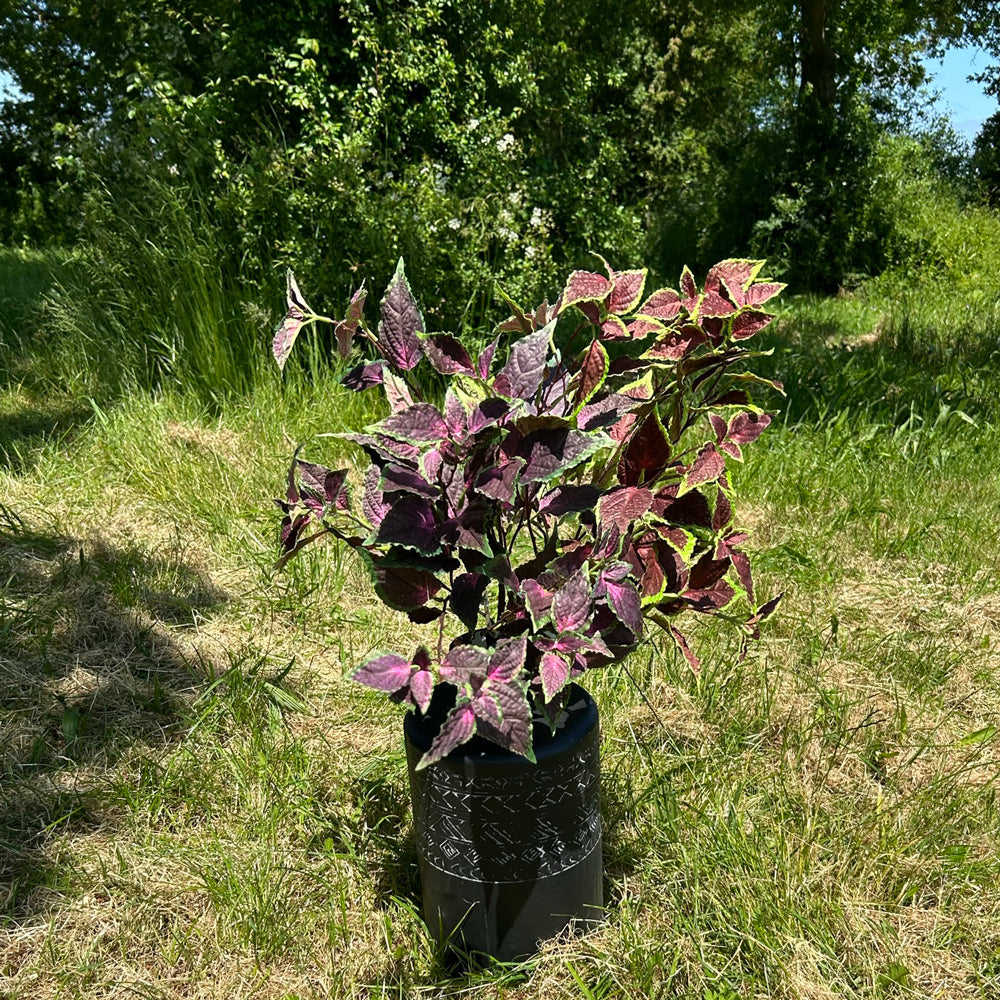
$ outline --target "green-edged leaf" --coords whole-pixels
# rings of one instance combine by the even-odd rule
[[[582,302],[602,302],[613,289],[613,283],[606,277],[597,273],[582,271],[573,271],[570,276],[563,292],[561,310]]]
[[[512,346],[506,363],[494,380],[494,390],[499,394],[509,399],[531,399],[541,385],[545,370],[550,341],[555,325],[554,321],[541,329],[519,340]]]
[[[456,374],[461,373],[471,375],[475,374],[473,362],[468,352],[462,343],[454,337],[448,334],[434,334],[426,337],[423,341],[423,349],[431,365],[439,372],[443,374]]]
[[[429,442],[440,443],[449,436],[449,429],[440,411],[432,404],[420,402],[412,405],[391,415],[378,423],[367,428],[367,432],[373,434],[384,434],[413,444]]]
[[[416,765],[416,770],[421,770],[446,756],[455,749],[469,740],[476,732],[477,727],[476,716],[469,699],[465,697],[454,706],[428,750]]]
[[[584,461],[602,448],[610,446],[611,440],[601,432],[587,432],[562,428],[536,430],[527,435],[518,447],[517,455],[525,460],[525,467],[521,474],[522,480],[528,482],[546,482]]]
[[[623,320],[618,315],[610,315],[600,322],[600,335],[601,339],[609,341],[623,340],[628,339],[630,335]]]
[[[379,344],[386,359],[399,368],[406,370],[414,368],[419,362],[423,354],[417,334],[424,331],[423,321],[412,294],[405,274],[403,260],[401,257],[381,303],[381,316],[377,333]]]
[[[286,277],[286,314],[273,333],[272,350],[279,369],[283,369],[296,339],[306,320],[306,316],[312,313],[298,289],[293,273],[289,268]]]
[[[682,480],[677,493],[678,497],[703,484],[716,481],[725,471],[725,457],[717,451],[715,445],[710,442],[703,446],[695,460],[688,468]]]
[[[544,700],[549,703],[563,689],[570,679],[570,663],[566,658],[555,652],[545,652],[541,658],[539,672],[541,677]]]
[[[595,339],[588,348],[580,368],[579,380],[573,402],[574,412],[578,412],[580,408],[586,404],[603,384],[608,374],[609,362],[607,352],[599,340]]]
[[[657,320],[669,322],[677,317],[684,306],[682,299],[676,290],[668,288],[663,288],[652,293],[639,309],[637,318],[646,317]]]
[[[616,314],[624,314],[629,312],[637,306],[641,298],[648,270],[648,269],[613,272],[614,287],[611,293],[608,303],[608,312]]]

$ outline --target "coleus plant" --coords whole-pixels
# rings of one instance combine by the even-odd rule
[[[420,767],[429,766],[477,733],[532,760],[533,718],[556,725],[573,679],[586,670],[621,660],[642,641],[648,623],[661,628],[695,670],[699,662],[677,620],[682,611],[729,617],[749,639],[780,598],[757,605],[744,533],[734,525],[733,494],[725,467],[764,431],[771,418],[752,403],[749,389],[756,384],[782,388],[745,370],[749,341],[774,318],[761,308],[785,286],[758,279],[763,261],[729,259],[711,268],[701,289],[686,267],[676,288],[645,291],[646,269],[616,271],[601,258],[605,273],[574,270],[557,300],[526,312],[508,299],[513,313],[476,357],[455,335],[427,332],[400,261],[381,302],[375,330],[364,320],[365,286],[354,293],[343,320],[311,311],[289,272],[287,313],[274,335],[273,352],[282,368],[301,329],[315,322],[331,323],[344,358],[360,346],[365,355],[342,379],[355,392],[381,387],[390,413],[364,429],[340,435],[360,446],[369,459],[358,511],[348,502],[347,474],[293,457],[282,508],[282,562],[328,533],[349,544],[365,558],[380,600],[419,623],[439,625],[436,653],[422,646],[411,656],[379,651],[353,670],[352,678],[426,714],[437,685],[453,685],[454,701]],[[442,380],[416,378],[423,364],[445,377],[446,389],[432,400],[426,387]],[[462,625],[464,634],[444,649],[448,615]],[[512,341],[501,364],[496,354],[505,335]]]

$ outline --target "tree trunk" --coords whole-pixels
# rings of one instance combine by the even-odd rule
[[[820,105],[828,108],[832,106],[836,97],[835,54],[826,37],[828,3],[832,6],[834,0],[800,0],[801,28],[802,35],[800,93],[805,93],[808,87]]]

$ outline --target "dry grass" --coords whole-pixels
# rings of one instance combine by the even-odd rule
[[[585,938],[547,942],[531,964],[450,977],[421,924],[397,711],[345,681],[343,672],[373,647],[408,648],[437,638],[373,602],[366,576],[336,549],[307,554],[279,577],[271,572],[274,521],[267,498],[281,487],[281,456],[336,414],[297,416],[277,398],[233,405],[224,418],[206,419],[182,400],[134,401],[1,475],[0,615],[0,995],[16,1000],[133,998],[506,997],[695,997],[699,998],[1000,997],[998,758],[1000,603],[988,577],[1000,549],[978,521],[969,525],[962,574],[955,574],[953,536],[913,534],[913,511],[935,494],[938,520],[959,532],[966,504],[1000,500],[971,459],[916,484],[903,460],[870,474],[897,487],[872,487],[861,454],[826,472],[825,446],[794,431],[776,431],[743,487],[759,553],[761,593],[788,591],[780,613],[748,660],[737,666],[729,634],[707,626],[696,631],[706,664],[699,678],[662,650],[629,663],[649,699],[641,699],[621,670],[593,678],[603,722],[608,923]]]

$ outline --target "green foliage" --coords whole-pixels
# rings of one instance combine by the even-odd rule
[[[153,181],[140,202],[103,192],[96,193],[88,202],[90,241],[68,264],[42,306],[52,348],[48,376],[98,400],[112,399],[130,388],[160,390],[171,384],[192,390],[207,401],[250,389],[270,318],[255,297],[249,298],[232,266],[232,258],[203,198],[184,185]]]
[[[708,13],[693,2],[624,0],[611,9],[595,0],[497,0],[490,4],[420,0],[400,5],[348,0],[334,7],[317,0],[288,5],[160,0],[136,8],[111,2],[13,4],[0,43],[0,67],[12,72],[25,97],[0,111],[0,237],[10,242],[101,239],[79,204],[105,188],[123,205],[140,201],[158,214],[144,193],[151,177],[170,187],[177,179],[201,191],[228,268],[261,273],[294,260],[308,284],[346,295],[341,276],[354,271],[385,281],[402,251],[419,286],[434,291],[426,312],[431,326],[475,328],[489,308],[497,278],[516,297],[531,301],[593,247],[614,259],[646,259],[658,273],[673,276],[686,261],[702,272],[715,260],[744,251],[753,235],[760,253],[781,264],[797,288],[834,289],[853,275],[877,273],[893,261],[883,245],[895,223],[872,192],[885,134],[905,130],[927,49],[975,36],[996,47],[998,12],[987,0],[882,5],[720,1]],[[977,158],[980,177],[988,187],[992,145],[986,135]]]
[[[986,198],[995,207],[1000,206],[1000,112],[985,121],[975,141],[973,166]]]

